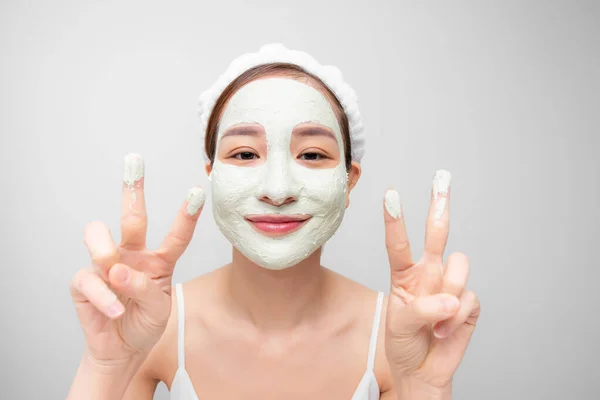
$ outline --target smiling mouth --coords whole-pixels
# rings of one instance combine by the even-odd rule
[[[311,216],[305,215],[285,215],[275,214],[273,215],[250,215],[245,217],[245,220],[258,232],[267,236],[276,237],[289,234],[299,229],[307,223]]]

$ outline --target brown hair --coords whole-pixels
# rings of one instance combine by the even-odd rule
[[[348,119],[339,100],[331,90],[317,77],[307,72],[297,65],[286,63],[272,63],[254,67],[244,72],[229,84],[221,94],[217,100],[209,118],[206,130],[205,139],[205,151],[212,164],[215,158],[216,144],[220,118],[228,101],[233,95],[237,91],[245,85],[253,81],[267,76],[278,75],[288,76],[296,79],[305,78],[307,79],[306,83],[313,83],[317,89],[322,92],[332,105],[340,127],[343,141],[345,154],[344,154],[346,169],[349,170],[351,165],[351,146]]]

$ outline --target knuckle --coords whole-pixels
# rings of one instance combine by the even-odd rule
[[[84,278],[89,272],[85,269],[80,269],[73,275],[71,279],[70,284],[71,289],[75,290],[79,290],[82,282]]]
[[[140,213],[130,212],[126,214],[121,218],[122,225],[123,224],[133,228],[138,228],[146,226],[147,220],[145,213]]]
[[[188,241],[187,239],[188,238],[183,235],[179,234],[175,232],[170,232],[169,235],[170,240],[174,245],[179,246],[186,245]]]
[[[70,287],[72,296],[76,295],[91,300],[95,299],[98,295],[99,288],[97,284],[94,279],[94,274],[88,269],[80,269],[72,278]]]
[[[98,220],[94,220],[87,223],[84,229],[84,236],[86,236],[95,231],[102,230],[106,228],[105,224],[102,221]]]
[[[471,303],[473,304],[477,303],[477,296],[473,291],[467,290],[464,295],[466,300]]]
[[[118,262],[119,258],[119,254],[117,248],[112,248],[108,249],[97,250],[93,251],[91,256],[94,263],[103,266],[111,266]]]
[[[442,233],[448,231],[449,227],[449,225],[448,221],[438,219],[431,221],[431,229],[432,227],[434,231],[435,230],[442,232]]]
[[[471,315],[475,314],[479,314],[480,307],[480,303],[477,295],[472,291],[465,291],[463,299],[463,302],[468,306],[468,310],[467,310]]]
[[[458,262],[463,263],[468,265],[469,263],[469,259],[467,255],[461,252],[454,252],[449,255],[448,260],[454,262]]]
[[[407,240],[400,240],[402,241],[390,242],[386,243],[386,247],[388,251],[388,252],[395,253],[402,253],[408,250],[410,246],[409,241]]]
[[[473,308],[478,311],[480,310],[481,306],[481,304],[478,296],[473,292],[471,292],[473,297],[473,304],[474,304]]]
[[[444,285],[446,289],[451,291],[453,292],[457,292],[464,288],[465,282],[459,278],[450,276],[445,279]]]

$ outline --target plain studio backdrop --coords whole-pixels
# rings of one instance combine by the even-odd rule
[[[367,144],[361,177],[340,230],[326,245],[323,264],[376,290],[389,291],[389,269],[384,243],[382,198],[387,187],[394,187],[401,193],[414,254],[421,256],[432,176],[438,168],[452,172],[451,229],[446,255],[458,250],[469,255],[472,269],[468,285],[481,299],[483,315],[454,381],[455,399],[589,399],[598,397],[598,319],[600,270],[596,251],[600,238],[598,137],[600,125],[600,6],[596,1],[307,1],[295,2],[273,1],[3,1],[0,6],[1,239],[2,363],[0,399],[57,399],[66,397],[85,343],[68,290],[71,275],[89,263],[83,240],[84,225],[94,219],[104,220],[118,239],[123,156],[132,150],[145,156],[150,247],[158,246],[192,185],[209,186],[204,170],[196,106],[198,95],[220,75],[232,59],[272,41],[311,53],[322,63],[337,65],[358,94],[366,126]],[[175,281],[186,281],[221,266],[230,260],[230,246],[214,223],[209,199],[193,240],[176,269]],[[167,388],[161,384],[155,399],[168,399]]]

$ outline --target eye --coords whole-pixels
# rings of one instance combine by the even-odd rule
[[[258,158],[258,156],[257,155],[253,153],[248,151],[243,151],[245,152],[240,152],[233,155],[233,157],[239,160],[252,160]]]
[[[317,161],[328,158],[322,154],[315,152],[307,152],[300,155],[299,158],[306,161]]]

